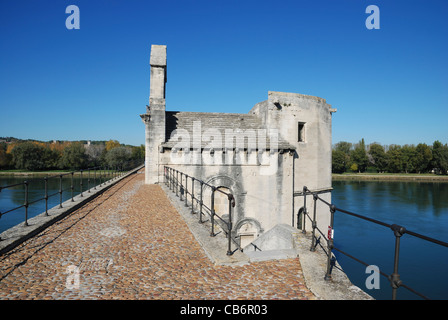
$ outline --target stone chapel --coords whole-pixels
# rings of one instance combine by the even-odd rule
[[[169,166],[214,186],[230,192],[234,195],[236,203],[232,217],[235,234],[240,238],[242,248],[278,224],[297,225],[297,213],[303,206],[302,188],[306,186],[312,191],[319,191],[322,198],[331,203],[332,178],[331,173],[331,136],[332,113],[336,111],[322,98],[301,94],[269,91],[266,100],[256,104],[246,113],[180,112],[166,110],[165,100],[167,77],[167,49],[165,45],[152,45],[150,57],[150,87],[149,104],[141,117],[145,125],[145,184],[164,183],[164,166]],[[326,206],[319,203],[317,211],[319,228],[325,231],[329,223],[330,215]],[[215,202],[216,214],[225,214],[225,209],[220,213],[220,202],[218,198]],[[307,203],[308,212],[312,211],[312,196]]]

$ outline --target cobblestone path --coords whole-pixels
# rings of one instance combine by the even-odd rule
[[[119,182],[97,198],[8,253],[0,257],[0,299],[231,299],[314,299],[314,295],[305,287],[299,259],[292,259],[258,262],[238,266],[218,266],[211,263],[181,217],[168,200],[163,190],[157,185],[144,185],[144,173],[131,176]]]

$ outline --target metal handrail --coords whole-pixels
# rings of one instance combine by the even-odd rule
[[[199,223],[202,224],[210,220],[203,221],[204,209],[205,208],[210,217],[211,227],[210,236],[213,237],[220,233],[215,233],[216,216],[222,222],[221,226],[228,227],[223,229],[227,236],[228,242],[227,255],[232,255],[237,249],[241,250],[240,246],[232,237],[232,210],[235,206],[235,199],[232,193],[221,190],[214,186],[207,183],[200,179],[188,175],[180,171],[164,165],[164,172],[165,182],[169,189],[179,197],[181,201],[185,201],[185,207],[188,207],[188,197],[190,197],[191,209],[191,214],[197,214],[194,210],[194,203],[196,200],[196,205],[199,206],[198,215],[199,213]],[[228,206],[229,220],[227,221],[215,213],[214,206],[215,196],[215,192],[219,192],[227,196],[228,200]],[[203,192],[205,187],[211,188],[211,193],[210,208],[203,202]],[[195,195],[195,182],[200,185],[199,198]],[[237,247],[234,251],[231,247],[231,242],[235,243]],[[189,178],[191,181],[190,186],[191,188],[188,187],[189,183],[188,182]],[[184,199],[181,198],[184,194]]]
[[[71,191],[71,201],[74,202],[75,190],[73,179],[75,173],[80,173],[80,177],[79,194],[83,198],[83,191],[91,192],[91,188],[96,190],[97,186],[101,187],[105,183],[126,174],[124,168],[128,167],[127,164],[135,161],[130,161],[114,168],[107,166],[98,166],[94,167],[45,177],[41,179],[35,179],[38,180],[44,180],[45,185],[44,196],[36,200],[29,201],[28,197],[29,191],[29,186],[30,182],[26,180],[20,183],[4,186],[0,186],[0,192],[4,189],[6,189],[18,186],[25,186],[24,192],[25,194],[25,200],[23,205],[13,208],[3,212],[0,211],[0,218],[7,213],[23,208],[25,208],[25,219],[24,226],[28,226],[28,207],[33,204],[45,200],[45,215],[48,216],[48,199],[53,196],[59,195],[59,208],[63,208],[62,203],[62,195],[64,191]],[[48,195],[48,179],[59,178],[59,191]],[[63,190],[62,186],[62,178],[71,174],[71,185]],[[87,185],[87,189],[83,190],[83,172],[88,172]],[[90,187],[91,179],[91,173],[93,170],[93,179],[94,179],[92,188]],[[98,181],[100,183],[97,183],[97,173],[99,174]]]
[[[325,280],[331,280],[331,272],[336,260],[331,251],[335,250],[358,262],[367,266],[367,263],[353,256],[334,246],[331,230],[333,230],[334,222],[334,212],[340,212],[346,214],[389,228],[394,232],[395,240],[394,265],[393,273],[389,275],[380,271],[380,274],[386,277],[389,281],[392,287],[392,300],[396,300],[397,296],[397,288],[403,287],[424,299],[429,299],[428,297],[406,285],[400,278],[398,270],[400,243],[401,235],[408,234],[426,241],[428,241],[448,248],[448,243],[440,240],[436,239],[408,230],[404,227],[396,224],[390,224],[339,208],[333,204],[329,203],[320,197],[317,192],[312,192],[304,185],[302,194],[304,197],[304,204],[303,209],[299,210],[298,215],[302,215],[309,218],[312,223],[312,241],[310,251],[315,251],[316,246],[320,243],[320,237],[316,239],[316,229],[327,241],[327,251],[323,250],[327,253],[327,267],[325,276]],[[317,227],[316,214],[316,204],[318,200],[328,206],[330,210],[330,224],[327,236]],[[306,205],[306,195],[312,195],[314,203],[313,218],[310,217]],[[302,218],[302,232],[306,232],[305,228],[306,220]],[[301,217],[298,217],[298,222]]]

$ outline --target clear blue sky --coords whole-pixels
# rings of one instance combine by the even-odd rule
[[[43,140],[101,140],[116,139],[123,143],[138,145],[144,143],[144,125],[138,115],[144,113],[149,99],[149,57],[151,44],[166,44],[168,57],[167,110],[247,113],[255,103],[266,100],[268,90],[302,93],[321,97],[338,110],[333,116],[333,143],[341,141],[357,142],[363,137],[368,144],[375,141],[385,144],[432,144],[435,139],[448,143],[448,1],[444,0],[330,0],[282,1],[208,0],[204,1],[92,0],[46,1],[0,0],[0,135]],[[80,12],[80,30],[68,30],[65,25],[67,5],[78,5]],[[380,12],[380,30],[368,30],[365,25],[367,5],[378,5]]]

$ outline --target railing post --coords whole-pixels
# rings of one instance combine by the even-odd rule
[[[45,198],[44,196],[45,200],[45,215],[48,216],[48,177],[46,177],[44,178],[45,184]]]
[[[203,199],[203,182],[204,181],[200,180],[200,199],[199,208],[200,206],[199,211],[199,223],[203,223],[202,220],[202,215]]]
[[[25,187],[25,201],[24,205],[25,207],[25,226],[28,226],[28,221],[27,223],[28,215],[28,208],[29,204],[28,197],[28,181],[24,181]]]
[[[80,197],[83,197],[83,171],[81,168],[80,173],[80,190],[81,188],[80,193]]]
[[[60,186],[59,190],[60,200],[60,204],[59,208],[62,208],[62,191],[63,193],[62,186],[62,174],[58,177],[60,177]]]
[[[334,220],[334,214],[336,210],[336,208],[334,205],[330,205],[330,209],[331,217],[328,235],[328,248],[327,265],[327,269],[326,274],[324,278],[326,280],[331,280],[331,272],[333,267],[335,263],[335,259],[333,259],[332,254],[332,250],[334,247],[332,232],[333,228]]]
[[[185,188],[183,180],[184,180],[184,174],[182,171],[180,174],[180,201],[184,200],[182,199],[182,195],[185,196]]]
[[[73,195],[74,187],[73,182],[74,172],[71,172],[71,201],[74,202]]]
[[[179,196],[181,202],[182,200],[183,190],[183,186],[182,179],[183,173],[181,172],[179,172],[180,177],[179,182]]]
[[[171,171],[170,167],[167,167],[167,180],[168,178],[167,185],[169,190],[171,190]]]
[[[94,189],[96,190],[97,183],[96,180],[96,171],[97,167],[94,167]]]
[[[308,190],[306,186],[304,186],[303,189],[304,200],[304,204],[303,209],[304,207],[302,214],[302,223],[303,221],[302,229],[302,233],[306,233],[306,217],[307,213],[306,198],[306,194],[307,190]]]
[[[188,207],[187,199],[188,197],[188,176],[189,175],[185,174],[185,186],[184,190],[185,194],[184,197],[185,195],[185,207]]]
[[[228,228],[228,246],[227,255],[232,255],[233,253],[231,250],[232,223],[232,207],[236,206],[235,205],[235,200],[232,194],[228,194],[228,199],[229,203],[228,210],[229,215]]]
[[[88,184],[88,193],[91,193],[90,188],[90,176],[91,178],[90,171],[92,169],[88,168],[88,182],[87,180]]]
[[[214,218],[215,212],[214,208],[215,192],[216,188],[214,186],[210,188],[212,188],[211,203],[211,209],[210,207],[211,213],[211,231],[210,236],[215,236],[214,229]]]
[[[391,227],[391,228],[394,233],[395,239],[394,265],[394,270],[390,277],[390,281],[392,288],[392,300],[396,300],[397,296],[397,289],[401,286],[402,282],[400,279],[400,276],[398,272],[399,259],[400,241],[401,236],[406,232],[406,228],[403,227],[395,224],[394,223]]]
[[[313,218],[312,225],[312,242],[311,246],[310,251],[314,252],[315,250],[316,245],[315,232],[316,227],[317,229],[316,214],[317,198],[318,198],[317,194],[313,194],[314,206]]]
[[[192,184],[191,199],[191,214],[194,214],[194,183],[195,179],[194,177],[190,177],[192,178]]]
[[[178,177],[179,175],[179,171],[176,170],[176,196],[179,196],[179,191],[178,193],[179,189],[179,182]]]

